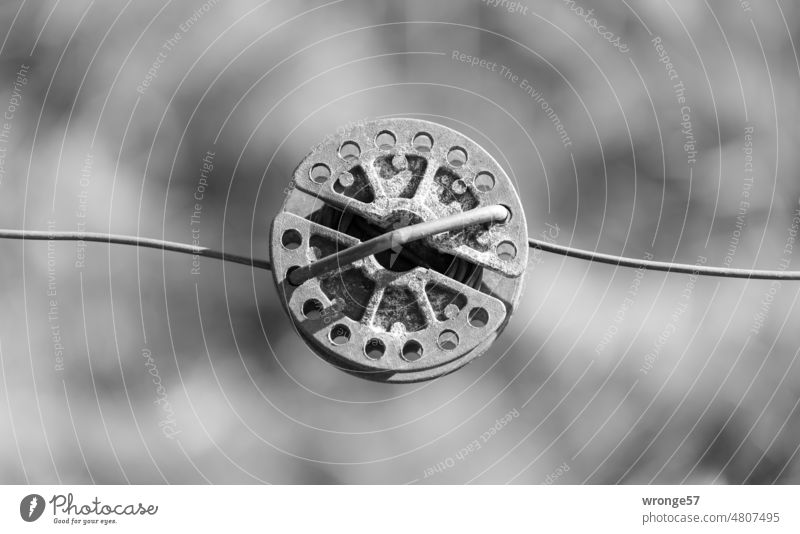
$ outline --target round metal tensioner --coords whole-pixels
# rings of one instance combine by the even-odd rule
[[[445,126],[417,119],[383,119],[355,125],[326,138],[296,168],[290,193],[271,227],[271,253],[274,277],[281,300],[303,339],[315,353],[346,372],[371,380],[400,383],[433,379],[456,370],[486,351],[506,325],[521,296],[528,253],[527,227],[521,202],[508,176],[487,151],[467,137]],[[501,220],[465,225],[418,240],[399,244],[354,261],[338,261],[342,251],[398,229],[441,219],[473,215],[500,205],[508,211]],[[336,254],[334,267],[310,277],[313,263]]]

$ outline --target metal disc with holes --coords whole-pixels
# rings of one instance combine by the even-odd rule
[[[456,370],[484,352],[505,327],[520,298],[528,255],[527,230],[523,209],[513,185],[498,163],[478,144],[454,130],[431,122],[413,119],[387,119],[360,124],[325,139],[297,166],[287,200],[271,226],[271,254],[274,276],[281,299],[301,336],[316,354],[345,371],[366,379],[388,382],[414,382],[432,379]],[[477,225],[441,234],[365,258],[294,286],[286,277],[292,270],[391,230],[494,204],[503,204],[511,214],[505,222]]]

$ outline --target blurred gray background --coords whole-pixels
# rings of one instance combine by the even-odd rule
[[[483,144],[515,180],[533,237],[545,234],[560,243],[642,258],[772,269],[800,268],[793,254],[800,194],[798,136],[800,8],[793,2],[651,1],[287,1],[93,1],[4,1],[0,7],[0,228],[108,231],[190,242],[266,258],[269,221],[280,208],[293,168],[313,146],[341,126],[369,118],[406,115],[445,123]],[[429,383],[401,386],[370,383],[344,374],[315,357],[294,332],[267,273],[205,259],[194,274],[191,257],[94,244],[4,242],[0,256],[0,480],[4,483],[774,483],[800,483],[799,284],[709,279],[639,272],[537,254],[531,261],[522,305],[492,350],[459,372]],[[199,224],[190,219],[200,202]]]

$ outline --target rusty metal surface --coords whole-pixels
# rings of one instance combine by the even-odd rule
[[[482,353],[505,327],[521,293],[528,251],[525,218],[519,199],[508,177],[491,156],[473,141],[447,127],[415,119],[386,119],[359,125],[328,138],[303,160],[294,173],[294,187],[272,225],[271,244],[274,277],[284,305],[304,340],[321,357],[346,371],[368,379],[391,382],[412,382],[434,378],[461,367]],[[503,204],[512,214],[506,223],[471,226],[459,231],[442,233],[382,257],[371,256],[307,281],[296,287],[287,280],[288,272],[394,228],[439,218],[493,204]],[[424,140],[432,141],[432,147],[422,146]]]

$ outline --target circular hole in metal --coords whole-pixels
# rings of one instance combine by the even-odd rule
[[[391,132],[387,130],[379,132],[375,139],[376,145],[381,149],[390,149],[395,146],[396,142],[396,136]]]
[[[458,347],[459,341],[459,336],[455,331],[451,330],[443,330],[439,335],[438,339],[438,343],[439,347],[443,350],[453,350]]]
[[[360,146],[356,142],[352,141],[345,141],[341,146],[339,150],[339,155],[344,159],[348,161],[353,161],[359,158],[361,151]]]
[[[286,274],[286,280],[291,286],[295,286],[295,287],[299,285],[292,282],[290,277],[291,273],[298,269],[300,267],[298,266],[292,266],[287,269]]]
[[[503,241],[497,245],[496,250],[497,256],[503,261],[511,261],[516,257],[517,253],[517,248],[512,242],[508,241]]]
[[[430,152],[433,146],[433,139],[431,135],[425,132],[419,132],[413,139],[412,144],[415,149],[421,152]]]
[[[351,334],[349,327],[345,325],[340,323],[333,326],[329,334],[329,338],[334,345],[342,345],[346,343],[350,340]]]
[[[326,164],[322,163],[318,163],[313,165],[310,171],[310,177],[312,181],[318,184],[324,183],[330,178],[331,174],[330,168]]]
[[[471,326],[476,327],[483,327],[487,325],[489,320],[489,315],[487,310],[481,307],[477,307],[470,310],[468,317],[468,321]]]
[[[423,354],[423,349],[422,345],[418,342],[414,340],[410,340],[403,345],[402,354],[402,358],[407,361],[412,362],[417,361],[422,358]]]
[[[305,301],[303,305],[302,311],[304,316],[308,319],[313,320],[317,320],[321,318],[322,314],[323,307],[322,303],[318,300],[313,298]]]
[[[367,357],[372,360],[377,360],[383,357],[386,350],[384,342],[377,338],[373,338],[367,342],[364,348],[364,352]]]
[[[302,243],[302,237],[298,230],[292,229],[288,229],[282,234],[281,242],[284,247],[289,250],[294,250],[298,248]]]
[[[488,172],[484,171],[477,174],[475,178],[474,183],[475,187],[481,192],[486,192],[490,191],[494,188],[495,184],[495,180],[494,175]]]
[[[450,165],[454,167],[460,167],[466,164],[468,156],[466,150],[460,147],[452,147],[447,155],[447,160]]]

